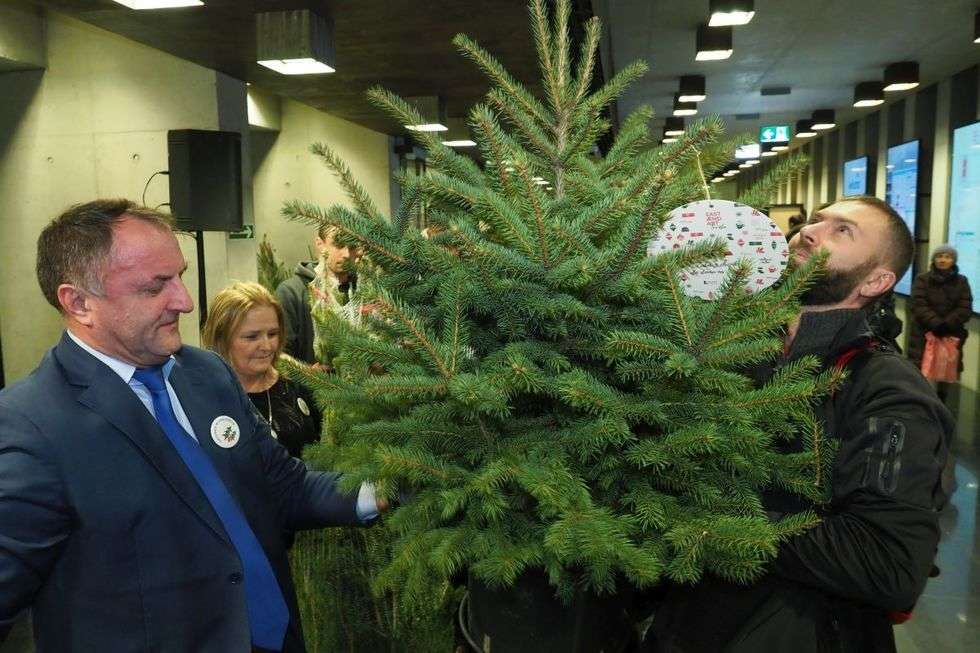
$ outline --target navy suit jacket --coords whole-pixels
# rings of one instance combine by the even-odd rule
[[[0,633],[5,632],[21,610],[31,606],[38,652],[248,652],[251,647],[240,561],[213,508],[153,417],[121,378],[65,335],[29,377],[0,393]],[[338,493],[337,475],[310,472],[271,436],[267,424],[256,416],[233,371],[215,354],[186,346],[177,355],[169,379],[200,442],[268,555],[292,615],[285,650],[303,651],[295,594],[281,535],[283,530],[356,523],[356,497]],[[221,415],[233,418],[242,432],[237,445],[224,449],[214,443],[210,431],[212,420]]]

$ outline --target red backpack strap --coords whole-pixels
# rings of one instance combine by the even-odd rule
[[[859,354],[864,351],[878,346],[878,340],[871,338],[841,353],[835,360],[833,367],[837,373],[841,371]],[[831,397],[833,399],[836,389],[831,392]]]

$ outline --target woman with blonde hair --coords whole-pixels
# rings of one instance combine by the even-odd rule
[[[282,377],[275,367],[284,345],[284,317],[282,307],[273,295],[261,285],[251,282],[235,282],[218,293],[212,302],[202,336],[204,346],[222,356],[233,368],[258,413],[271,425],[274,435],[293,457],[300,457],[304,445],[319,441],[320,415],[308,389]]]

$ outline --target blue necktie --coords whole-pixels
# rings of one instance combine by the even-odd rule
[[[281,650],[289,620],[289,612],[276,578],[265,553],[237,504],[225,486],[204,450],[177,422],[160,366],[135,370],[134,377],[150,390],[156,419],[201,488],[221,521],[238,554],[243,567],[247,609],[253,646],[277,651]]]

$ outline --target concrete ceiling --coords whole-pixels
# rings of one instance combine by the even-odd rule
[[[731,130],[756,133],[759,125],[808,118],[814,109],[835,108],[839,125],[870,111],[852,108],[854,86],[859,82],[881,80],[885,65],[895,61],[918,60],[922,87],[980,62],[980,45],[973,43],[974,15],[980,6],[973,0],[755,0],[756,15],[748,25],[734,28],[734,53],[727,61],[695,62],[695,34],[698,24],[707,20],[708,0],[593,0],[593,6],[608,28],[610,63],[614,71],[637,58],[649,63],[651,71],[618,102],[620,119],[642,104],[652,104],[661,124],[664,117],[670,115],[679,75],[698,74],[706,76],[707,100],[701,103],[700,112],[722,115]],[[763,96],[759,93],[763,87],[791,87],[790,95]],[[735,114],[761,113],[760,119],[735,120]],[[916,91],[893,94],[902,97]]]
[[[204,7],[135,11],[109,0],[37,0],[33,3],[57,11],[143,44],[254,84],[265,90],[306,103],[331,114],[384,133],[403,133],[402,128],[365,100],[365,91],[378,83],[405,97],[439,95],[445,99],[449,117],[462,117],[488,91],[488,83],[474,64],[461,56],[450,41],[459,32],[469,35],[491,52],[518,78],[536,90],[537,66],[525,0],[205,0]],[[284,76],[256,64],[255,12],[309,7],[333,19],[335,27],[336,73],[324,75]],[[575,0],[575,5],[588,7],[588,0]]]

